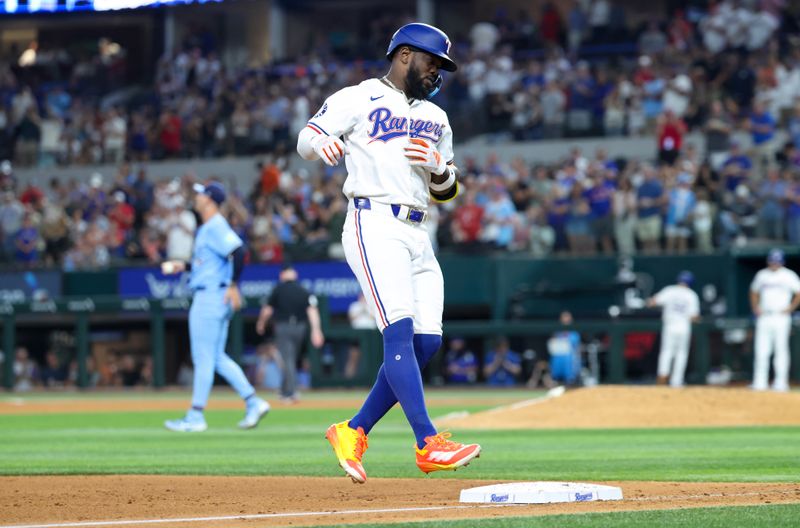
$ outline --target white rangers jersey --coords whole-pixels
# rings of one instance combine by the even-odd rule
[[[760,270],[756,275],[751,285],[751,291],[759,293],[759,307],[763,314],[777,314],[782,312],[790,307],[792,298],[794,294],[800,291],[800,279],[795,272],[785,267],[782,267],[774,271],[768,268]]]
[[[411,166],[403,151],[411,138],[422,138],[435,146],[445,161],[449,163],[453,160],[453,136],[446,113],[430,101],[413,100],[409,103],[404,93],[396,89],[384,80],[373,78],[354,86],[344,88],[329,96],[319,111],[309,121],[307,126],[317,133],[343,138],[346,149],[345,163],[348,174],[342,191],[348,198],[365,197],[387,204],[401,204],[425,210],[429,203],[430,174],[423,168]]]
[[[672,285],[664,288],[654,296],[656,304],[663,307],[662,321],[665,327],[669,327],[673,331],[689,332],[691,328],[691,320],[700,314],[700,304],[698,295],[689,287],[677,285]]]

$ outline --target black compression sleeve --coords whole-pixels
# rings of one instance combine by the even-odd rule
[[[233,262],[233,271],[232,278],[233,284],[238,284],[243,270],[244,264],[245,251],[243,246],[240,246],[230,254]]]

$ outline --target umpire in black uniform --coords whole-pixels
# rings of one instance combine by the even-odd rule
[[[319,312],[316,297],[308,292],[298,281],[298,274],[294,268],[287,266],[281,271],[278,284],[271,293],[266,303],[262,307],[256,326],[257,334],[263,335],[268,321],[273,318],[275,343],[283,362],[280,396],[282,401],[293,402],[297,400],[297,363],[300,351],[310,327],[312,346],[319,348],[324,344],[324,337],[321,329]]]

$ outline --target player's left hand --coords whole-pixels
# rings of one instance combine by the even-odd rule
[[[242,304],[242,300],[241,295],[237,286],[235,285],[230,285],[226,290],[224,296],[224,303],[230,305],[233,311],[237,311],[241,308]]]
[[[324,334],[320,331],[311,331],[311,343],[315,348],[319,348],[323,346],[324,342]]]
[[[436,148],[423,139],[417,138],[411,138],[408,145],[405,148],[405,156],[409,159],[410,165],[421,167],[430,172],[437,175],[443,174],[446,169],[446,162]]]

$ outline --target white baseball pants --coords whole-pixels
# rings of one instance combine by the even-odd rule
[[[691,338],[691,329],[681,328],[674,328],[666,325],[662,328],[661,341],[661,345],[658,363],[658,376],[663,377],[670,376],[669,384],[673,387],[680,387],[684,385],[684,379],[689,353]]]
[[[756,324],[754,351],[754,366],[753,389],[758,390],[766,390],[768,386],[770,357],[774,351],[773,365],[775,377],[773,384],[773,389],[786,392],[789,388],[789,370],[790,362],[789,339],[791,328],[791,317],[787,314],[766,314],[759,317]]]
[[[414,334],[442,334],[442,320],[444,289],[442,272],[434,254],[428,233],[423,223],[412,224],[379,210],[349,210],[343,230],[342,242],[347,262],[358,280],[371,311],[381,331],[387,326],[406,317],[413,318]]]

